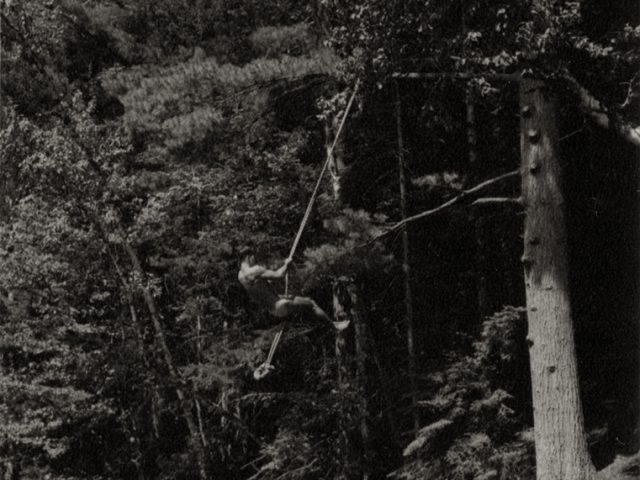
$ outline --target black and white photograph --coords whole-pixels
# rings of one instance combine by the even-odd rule
[[[640,480],[640,1],[627,0],[0,0],[0,480]]]

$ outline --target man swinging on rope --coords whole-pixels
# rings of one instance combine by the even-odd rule
[[[314,300],[308,297],[277,295],[269,283],[269,280],[284,278],[291,260],[287,259],[282,267],[276,270],[271,270],[261,265],[256,264],[254,255],[246,255],[242,262],[238,274],[238,280],[246,290],[252,300],[268,310],[274,317],[285,318],[297,313],[310,315],[316,319],[329,323],[334,330],[341,331],[348,327],[350,321],[333,322],[330,318]],[[257,379],[263,378],[273,367],[268,360],[260,366],[253,375]],[[274,344],[281,337],[277,336]],[[275,350],[274,345],[271,350]]]
[[[333,157],[333,152],[355,98],[360,83],[358,79],[354,88],[331,146],[327,154],[327,158],[320,172],[295,238],[288,257],[283,266],[277,270],[270,270],[255,263],[255,259],[251,256],[246,256],[243,260],[237,277],[252,299],[266,308],[274,316],[284,318],[296,313],[309,314],[320,320],[329,322],[335,330],[340,331],[346,329],[350,321],[333,322],[325,312],[311,298],[285,295],[281,296],[276,294],[269,284],[267,280],[286,277],[286,271],[299,243],[317,197],[323,177]],[[266,375],[273,368],[271,361],[279,340],[282,334],[282,329],[274,339],[267,359],[254,373],[254,378],[258,380]]]

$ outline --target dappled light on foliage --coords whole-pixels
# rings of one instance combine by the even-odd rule
[[[445,371],[432,374],[430,380],[438,389],[433,398],[418,403],[428,419],[434,420],[420,430],[404,450],[403,455],[410,461],[398,471],[393,473],[392,478],[411,479],[447,472],[447,478],[458,479],[480,477],[500,479],[517,478],[532,478],[534,462],[532,437],[530,430],[530,406],[517,413],[514,407],[528,401],[529,378],[519,378],[528,364],[525,337],[526,324],[523,309],[507,307],[483,322],[481,337],[475,344],[471,356],[454,356],[452,362]]]
[[[551,246],[523,229],[541,206],[524,200],[521,180],[538,175],[540,164],[521,165],[522,145],[537,145],[540,129],[519,130],[536,112],[522,107],[521,79],[540,78],[542,98],[553,98],[557,106],[557,140],[567,174],[560,180],[540,174],[565,193],[566,202],[539,202],[545,209],[566,209],[567,279],[576,342],[578,375],[555,391],[580,390],[586,434],[581,437],[602,480],[638,477],[638,299],[637,167],[640,28],[627,0],[613,6],[603,1],[541,1],[231,0],[0,0],[0,475],[1,479],[362,480],[381,479],[546,480],[534,454],[542,445],[533,424],[532,357],[553,338],[533,339],[527,320],[545,309],[526,303],[532,287],[526,276],[538,266],[526,252]],[[259,278],[277,309],[254,303],[238,269],[249,260],[271,274]],[[543,373],[550,378],[563,378],[551,358]],[[262,379],[253,374],[267,360],[269,369]],[[551,282],[539,288],[550,296],[558,289]]]

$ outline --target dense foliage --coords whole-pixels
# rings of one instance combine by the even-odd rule
[[[466,203],[409,227],[417,372],[408,367],[401,243],[389,227],[401,217],[397,173],[396,87],[399,94],[410,214],[438,206],[480,181],[519,168],[517,89],[489,75],[526,71],[545,76],[562,102],[562,146],[567,152],[571,257],[581,365],[598,372],[581,378],[592,451],[598,467],[610,463],[615,454],[636,451],[638,342],[637,174],[633,150],[612,134],[600,132],[580,111],[576,81],[592,91],[621,124],[637,117],[638,18],[599,1],[561,2],[553,13],[532,10],[529,2],[448,1],[138,0],[133,1],[1,0],[0,229],[0,469],[7,479],[203,478],[203,467],[212,478],[277,480],[347,478],[533,479],[534,464],[521,257],[521,211],[512,204],[485,207]],[[238,260],[250,249],[272,267],[286,258],[327,151],[357,78],[362,85],[335,152],[346,165],[332,191],[324,184],[294,260],[288,291],[312,296],[328,312],[339,299],[357,320],[341,344],[333,333],[304,319],[289,322],[275,357],[275,372],[258,383],[251,373],[264,360],[278,323],[250,302],[237,279]],[[446,72],[448,76],[426,81],[392,79],[394,72]],[[492,195],[517,196],[518,184],[510,180],[493,187]],[[467,84],[454,78],[459,73],[475,74]],[[412,406],[417,408],[418,430],[412,426]]]

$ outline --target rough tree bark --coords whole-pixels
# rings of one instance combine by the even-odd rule
[[[420,422],[417,405],[415,338],[414,333],[410,262],[410,250],[408,225],[403,225],[402,230],[402,265],[404,277],[404,287],[405,325],[407,340],[407,347],[409,386],[410,390],[411,410],[414,432],[420,428]],[[398,82],[395,81],[395,106],[398,152],[398,175],[400,198],[401,221],[407,217],[406,182],[404,152],[404,142],[402,130],[402,108]]]
[[[537,475],[537,480],[590,480],[596,477],[587,449],[586,436],[579,392],[577,364],[569,295],[567,245],[564,198],[561,189],[562,169],[560,159],[554,99],[549,94],[543,82],[524,78],[520,85],[522,178],[522,195],[526,211],[524,234],[524,253],[522,259],[524,268],[528,322],[528,343],[530,352]]]

